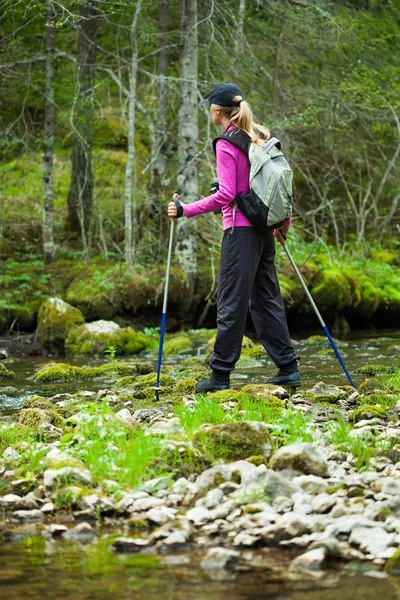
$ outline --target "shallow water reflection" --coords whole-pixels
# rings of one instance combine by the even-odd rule
[[[161,600],[226,600],[254,600],[266,598],[280,600],[375,600],[378,595],[383,600],[400,600],[400,579],[388,578],[367,566],[362,567],[370,576],[357,572],[360,567],[351,567],[351,574],[330,570],[325,572],[322,578],[297,581],[291,580],[288,575],[278,570],[279,553],[274,551],[264,552],[264,568],[250,567],[222,580],[212,577],[199,568],[199,557],[195,554],[177,554],[166,557],[140,554],[132,555],[113,555],[104,540],[86,547],[71,543],[48,541],[38,534],[25,540],[0,545],[0,597],[12,600],[32,599],[99,600],[132,599]]]

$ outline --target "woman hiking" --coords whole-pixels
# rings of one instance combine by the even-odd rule
[[[236,195],[249,193],[249,179],[250,169],[247,154],[242,150],[225,139],[216,139],[215,144],[216,160],[219,189],[207,197],[185,205],[176,193],[168,207],[168,216],[172,218],[191,217],[222,209],[223,235],[218,285],[217,308],[217,333],[215,345],[209,362],[212,372],[210,378],[197,383],[194,390],[198,392],[209,392],[230,388],[230,376],[240,356],[247,316],[249,307],[259,340],[279,370],[275,376],[265,383],[281,384],[295,387],[301,385],[298,367],[298,359],[292,347],[274,262],[275,244],[273,231],[258,232],[234,203]],[[209,95],[200,104],[209,104],[211,117],[215,125],[222,127],[224,134],[229,131],[232,136],[240,130],[247,133],[250,141],[261,144],[270,137],[267,129],[254,123],[252,112],[239,87],[232,83],[219,83],[213,87]],[[290,223],[289,218],[280,229],[283,234],[287,233]]]

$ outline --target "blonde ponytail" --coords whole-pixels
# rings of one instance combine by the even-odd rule
[[[230,107],[223,107],[215,104],[216,107],[224,112],[228,118],[231,124],[244,131],[250,136],[253,142],[259,145],[263,145],[270,137],[270,133],[267,128],[254,122],[253,118],[253,114],[249,104],[239,95],[238,95],[233,98],[233,102],[238,102],[240,106]]]

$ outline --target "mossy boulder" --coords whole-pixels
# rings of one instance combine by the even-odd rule
[[[15,378],[15,374],[14,372],[9,370],[1,363],[0,364],[0,381],[5,380],[11,380]]]
[[[258,400],[274,408],[281,409],[285,408],[285,402],[277,397],[272,392],[276,390],[278,387],[270,384],[249,384],[244,386],[241,391],[247,395],[252,399]]]
[[[121,328],[116,323],[103,321],[98,321],[71,329],[65,343],[66,354],[74,356],[79,355],[91,355],[104,356],[105,351],[110,347],[116,347],[116,355],[131,355],[136,354],[147,348],[154,347],[155,340],[150,336],[137,332],[130,328]]]
[[[323,382],[319,382],[310,389],[305,393],[305,398],[317,402],[327,402],[332,404],[336,403],[340,400],[348,398],[348,393],[342,389],[336,386],[330,385]]]
[[[363,319],[368,320],[374,315],[378,308],[382,298],[382,294],[380,290],[374,285],[374,283],[368,280],[366,280],[361,282],[360,289],[361,298],[359,302],[356,307],[357,315]]]
[[[377,378],[369,378],[360,384],[358,388],[359,393],[364,395],[371,394],[375,393],[377,390],[381,390],[385,387],[384,386],[381,380]]]
[[[349,413],[349,421],[355,423],[367,419],[387,419],[388,415],[388,409],[369,404],[366,404]]]
[[[307,475],[314,475],[325,478],[328,474],[328,463],[324,456],[318,451],[313,444],[306,442],[302,443],[297,443],[284,446],[277,450],[273,455],[270,462],[270,468],[276,470],[293,469]]]
[[[116,389],[132,389],[135,387],[135,383],[137,379],[137,376],[125,376],[117,381],[114,385],[115,390]]]
[[[189,393],[193,392],[195,386],[197,382],[198,381],[194,378],[186,377],[181,377],[177,382],[174,387],[174,391],[176,392],[185,393]]]
[[[211,460],[224,459],[222,460],[233,461],[241,459],[245,459],[251,456],[267,454],[267,445],[269,452],[270,438],[267,428],[264,423],[247,421],[211,426],[195,433],[192,441],[193,447]]]
[[[64,363],[50,363],[40,368],[34,377],[34,381],[44,383],[49,383],[76,380],[113,379],[123,376],[132,376],[137,373],[143,373],[143,371],[151,370],[153,366],[148,363],[143,363],[143,365],[136,363],[118,361],[114,361],[97,367],[78,367]]]
[[[70,330],[74,327],[84,324],[84,318],[81,311],[59,298],[50,298],[40,306],[38,317],[38,326],[37,331],[38,341],[42,344],[44,349],[49,352],[62,355],[64,354],[64,349],[65,341]]]
[[[80,368],[68,364],[62,363],[50,363],[38,369],[40,370],[35,374],[34,379],[35,382],[48,383],[54,382],[69,381],[80,378],[79,377]]]
[[[49,410],[44,410],[37,408],[30,408],[26,409],[22,409],[20,413],[19,422],[24,425],[33,430],[37,430],[39,426],[44,424],[49,423],[61,429],[65,429],[65,422],[62,416],[55,409]]]
[[[179,335],[165,341],[163,349],[165,356],[177,355],[190,353],[193,347],[191,341],[188,336],[183,335]]]
[[[41,396],[33,396],[26,398],[24,401],[23,408],[25,409],[32,408],[38,408],[43,410],[50,409],[54,409],[53,405],[50,401],[45,398]]]
[[[320,272],[317,284],[312,288],[311,292],[318,307],[325,312],[341,310],[347,307],[352,307],[357,306],[361,299],[361,294],[357,274],[339,267],[332,267]]]
[[[207,399],[212,401],[216,403],[235,402],[240,402],[247,399],[247,395],[240,391],[232,389],[228,389],[226,390],[222,390],[208,394]]]
[[[378,375],[385,374],[392,374],[399,370],[400,368],[392,365],[389,366],[385,365],[369,364],[362,367],[356,368],[356,373],[362,374],[371,377]]]
[[[138,389],[155,386],[156,382],[157,374],[155,373],[150,373],[150,374],[138,376],[135,383],[135,387]],[[175,386],[175,380],[170,376],[165,374],[161,374],[160,377],[159,384],[162,386]]]

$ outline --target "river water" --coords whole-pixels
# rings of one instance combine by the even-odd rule
[[[223,577],[204,572],[199,565],[201,556],[191,551],[165,556],[147,554],[115,555],[109,548],[106,531],[100,530],[98,542],[84,546],[74,542],[46,540],[42,535],[40,526],[23,526],[12,528],[0,524],[0,599],[15,600],[29,599],[102,600],[128,599],[165,600],[253,600],[264,598],[279,600],[377,600],[400,600],[400,578],[390,577],[366,564],[350,564],[328,568],[320,578],[295,579],[285,569],[291,557],[274,550],[261,550],[246,553],[239,570]],[[4,382],[0,389],[0,413],[5,417],[21,407],[26,396],[34,394],[50,396],[61,392],[105,388],[104,382],[72,382],[50,385],[39,385],[33,382],[32,375],[46,359],[16,360],[6,365],[17,373],[16,381]],[[339,343],[339,349],[350,372],[368,363],[391,365],[400,365],[400,332],[388,331],[358,333]],[[305,339],[294,340],[295,350],[301,358],[301,372],[305,389],[320,380],[337,384],[348,384],[347,380],[327,341],[312,344]],[[275,372],[273,365],[265,359],[240,364],[232,380],[233,388],[251,382],[260,382]],[[195,353],[202,353],[205,345],[200,342]],[[354,375],[356,384],[366,377]]]

